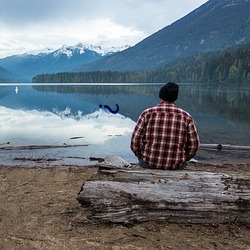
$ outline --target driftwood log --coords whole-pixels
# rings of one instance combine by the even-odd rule
[[[235,222],[243,224],[250,225],[250,181],[249,177],[201,171],[190,171],[186,170],[178,171],[145,170],[129,168],[125,169],[121,168],[108,168],[103,165],[98,168],[98,172],[84,183],[76,198],[82,206],[85,211],[87,221],[91,223],[117,223],[155,221],[181,223],[228,223]]]
[[[59,148],[63,148],[76,147],[89,146],[88,144],[72,145],[68,144],[64,144],[62,145],[35,145],[19,146],[8,146],[0,147],[0,150],[25,150],[42,149]],[[9,144],[8,142],[7,144]]]
[[[208,149],[225,150],[237,150],[246,151],[244,150],[250,151],[250,146],[241,146],[237,145],[223,144],[200,144],[200,148]]]

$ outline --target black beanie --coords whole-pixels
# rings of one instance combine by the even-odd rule
[[[178,93],[179,87],[176,83],[170,82],[168,82],[168,83],[161,87],[160,91],[159,92],[159,97],[163,100],[168,102],[172,102],[176,101],[178,97]]]

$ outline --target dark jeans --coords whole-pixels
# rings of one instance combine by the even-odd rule
[[[157,169],[150,166],[146,163],[140,158],[137,160],[139,160],[139,164],[142,168],[151,169]],[[188,164],[186,161],[182,166],[178,166],[177,168],[173,169],[168,169],[171,170],[182,170],[186,168]]]

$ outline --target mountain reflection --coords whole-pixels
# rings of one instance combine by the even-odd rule
[[[10,141],[11,145],[22,145],[65,144],[63,143],[70,144],[74,143],[71,139],[77,139],[77,144],[101,144],[115,136],[123,136],[127,134],[130,134],[134,126],[134,122],[130,119],[118,114],[114,115],[100,110],[90,114],[82,116],[80,113],[76,116],[71,114],[70,108],[56,114],[48,111],[26,110],[16,110],[3,107],[0,106],[1,128],[0,135],[1,141]]]
[[[180,84],[179,98],[178,99],[177,104],[192,113],[196,113],[217,114],[223,116],[230,117],[244,121],[250,122],[250,114],[249,109],[250,105],[249,88],[242,88],[226,86],[226,87],[211,85],[187,84]],[[150,106],[158,104],[158,93],[161,85],[125,85],[92,85],[87,86],[77,85],[34,86],[34,89],[44,92],[51,92],[67,94],[74,94],[78,100],[85,101],[89,99],[89,94],[93,100],[106,102],[110,105],[117,103],[119,104],[121,114],[127,116],[136,121],[141,111]]]
[[[159,103],[158,93],[160,88],[163,84],[153,85],[131,85],[127,84],[119,85],[65,85],[27,85],[18,84],[18,93],[15,92],[16,85],[8,86],[0,86],[0,145],[10,141],[10,146],[22,145],[73,144],[87,144],[87,147],[64,149],[28,151],[13,152],[0,151],[0,158],[6,165],[6,161],[13,161],[17,154],[25,155],[29,157],[45,155],[62,159],[54,164],[65,164],[66,159],[80,159],[92,156],[101,157],[112,154],[118,155],[127,160],[133,162],[137,160],[130,150],[130,138],[136,121],[143,110]],[[228,87],[216,87],[211,85],[181,84],[177,105],[189,112],[194,118],[200,135],[201,143],[210,143],[240,145],[250,145],[250,132],[249,128],[250,118],[250,100],[249,96],[250,88]],[[216,160],[222,154],[214,153],[205,157],[204,150],[200,150],[197,160]],[[246,161],[250,159],[248,153],[234,152],[235,159]],[[116,109],[116,104],[119,105],[119,113],[113,114],[106,109],[98,107],[107,105],[112,109]],[[233,152],[228,152],[227,157],[232,160]],[[225,152],[220,160],[224,161]]]

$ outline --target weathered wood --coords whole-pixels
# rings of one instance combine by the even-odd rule
[[[200,148],[214,149],[219,150],[244,150],[242,151],[246,150],[250,150],[250,146],[242,146],[238,145],[222,144],[200,144]]]
[[[129,168],[131,167],[131,164],[120,157],[119,156],[111,155],[106,157],[101,161],[102,162],[96,165],[104,168],[126,168],[124,169]]]
[[[250,225],[250,181],[249,177],[240,176],[236,174],[228,174],[199,171],[190,171],[186,170],[178,171],[171,171],[131,169],[112,169],[100,167],[97,173],[82,186],[81,191],[77,194],[77,199],[81,204],[87,215],[87,221],[95,223],[100,222],[122,223],[126,221],[138,222],[151,221],[155,221],[185,223],[217,223],[236,222]]]
[[[24,150],[41,149],[58,148],[62,148],[77,147],[88,146],[88,144],[72,145],[68,144],[64,144],[62,145],[35,145],[19,146],[14,146],[0,147],[0,150]]]

